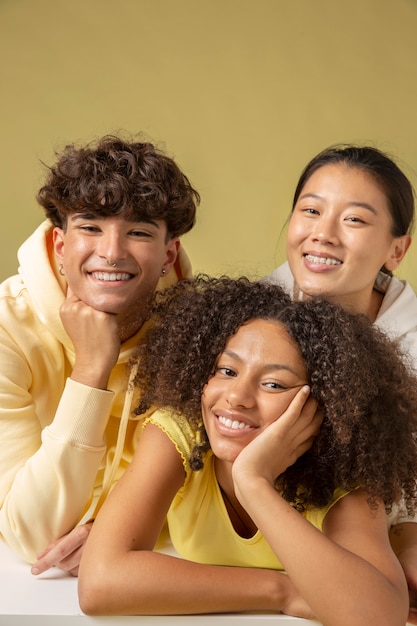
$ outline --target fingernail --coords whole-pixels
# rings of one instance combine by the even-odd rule
[[[31,573],[34,575],[38,575],[40,572],[40,570],[36,567],[32,567],[31,569]]]

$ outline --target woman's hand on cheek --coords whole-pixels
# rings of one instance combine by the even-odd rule
[[[233,465],[232,473],[238,498],[239,492],[249,481],[258,478],[266,479],[270,484],[302,455],[310,448],[322,422],[322,416],[317,410],[316,402],[313,397],[309,395],[310,389],[306,384],[296,395],[286,410],[276,421],[272,423],[257,437],[240,452]]]

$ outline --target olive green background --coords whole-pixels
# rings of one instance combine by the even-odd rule
[[[0,280],[17,270],[16,249],[44,217],[34,198],[45,176],[41,161],[52,163],[55,151],[70,142],[84,143],[109,132],[142,133],[163,146],[179,163],[203,197],[196,228],[183,239],[196,271],[261,276],[285,260],[284,225],[288,215],[295,183],[303,166],[317,151],[336,142],[370,143],[394,155],[416,187],[417,170],[417,0],[117,0],[0,0],[0,84],[1,88],[0,155],[1,187]],[[397,275],[409,279],[417,288],[417,246],[414,242]]]

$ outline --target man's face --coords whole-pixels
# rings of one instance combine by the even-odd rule
[[[92,213],[76,213],[69,217],[66,230],[56,227],[53,232],[54,250],[57,257],[62,266],[69,287],[78,298],[95,309],[124,317],[133,309],[148,301],[164,269],[167,273],[175,261],[179,245],[178,237],[167,240],[166,222],[159,220],[148,222],[129,222],[118,216],[102,218]]]

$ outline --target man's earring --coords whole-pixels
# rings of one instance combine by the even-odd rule
[[[61,276],[65,276],[65,274],[63,270],[63,265],[61,264],[59,264],[58,269],[59,273]]]

